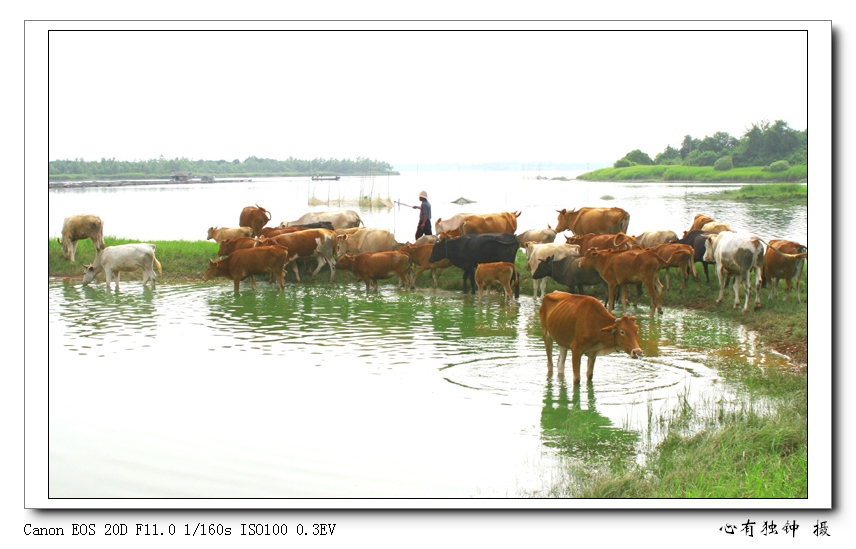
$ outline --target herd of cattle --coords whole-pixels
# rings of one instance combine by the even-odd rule
[[[314,212],[270,228],[271,214],[257,204],[242,209],[238,228],[208,228],[208,239],[219,243],[218,258],[210,260],[202,279],[221,277],[232,279],[236,293],[242,280],[248,278],[255,292],[255,275],[268,275],[283,292],[288,265],[299,283],[298,258],[317,261],[312,277],[327,265],[332,283],[337,270],[349,270],[370,289],[377,289],[377,280],[398,277],[400,287],[415,288],[417,277],[429,269],[436,289],[438,272],[453,265],[463,271],[463,291],[481,294],[495,283],[502,285],[506,301],[519,297],[520,277],[514,262],[522,247],[533,282],[534,297],[541,300],[540,319],[548,360],[548,375],[553,375],[552,340],[559,344],[558,375],[563,376],[567,350],[572,352],[574,383],[579,383],[581,355],[588,355],[587,376],[590,381],[596,356],[621,349],[634,358],[641,356],[634,317],[612,315],[618,290],[626,312],[628,285],[636,286],[637,301],[644,285],[651,300],[650,316],[662,311],[662,294],[670,285],[670,268],[675,267],[683,278],[682,291],[691,277],[700,285],[695,264],[700,261],[709,283],[708,265],[714,265],[720,288],[717,303],[721,303],[728,279],[733,277],[734,307],[739,307],[741,286],[745,291],[743,311],[747,312],[752,288],[755,292],[755,308],[759,308],[761,283],[771,282],[770,298],[778,295],[778,280],[786,280],[785,301],[795,285],[798,302],[807,247],[794,241],[780,240],[765,242],[755,235],[737,232],[707,216],[698,214],[681,238],[671,230],[649,231],[636,236],[626,234],[631,214],[620,208],[584,208],[558,211],[557,227],[517,232],[518,211],[489,214],[461,214],[435,222],[436,235],[422,237],[414,243],[398,243],[388,229],[366,228],[356,211]],[[103,245],[103,222],[95,215],[82,215],[65,218],[60,241],[63,255],[73,263],[78,239],[91,238],[97,252],[93,264],[85,267],[83,285],[89,284],[103,270],[109,290],[114,273],[118,290],[120,272],[143,270],[143,286],[150,280],[155,287],[155,268],[163,274],[152,244]],[[607,289],[605,304],[583,293],[583,287],[605,285]],[[568,287],[569,291],[544,294],[547,276]],[[558,234],[570,231],[563,244],[554,242]],[[658,275],[665,269],[666,286]]]

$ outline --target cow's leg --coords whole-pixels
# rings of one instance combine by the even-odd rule
[[[755,294],[754,310],[761,309],[760,291],[761,285],[762,271],[760,268],[756,268],[756,274],[754,286]],[[747,272],[747,291],[750,284],[751,284],[751,280]]]
[[[593,372],[595,361],[597,356],[596,353],[593,353],[587,357],[587,381],[591,382],[593,377]]]
[[[539,293],[539,288],[541,284],[542,280],[546,280],[546,276],[545,278],[540,280],[532,279],[533,287],[533,294],[535,299],[538,299]]]
[[[670,288],[670,267],[666,267],[665,270],[665,278],[666,280],[665,287],[668,291]]]
[[[560,379],[564,377],[565,364],[567,355],[569,349],[558,344],[559,348],[559,352],[557,370],[557,375]],[[576,365],[574,367],[575,377],[578,371],[578,364],[574,360],[576,357],[572,353],[572,365]]]
[[[718,268],[716,273],[718,277],[720,284],[720,289],[718,297],[715,303],[720,304],[722,301],[724,296],[724,292],[727,282],[727,275],[722,268]]]
[[[295,276],[297,282],[300,283],[300,281],[298,265],[296,258],[291,262],[293,272]]]
[[[574,385],[578,385],[580,382],[580,373],[582,353],[579,349],[571,349],[572,361],[573,377],[573,381]],[[560,375],[563,375],[563,365],[560,370]],[[564,350],[567,352],[567,349]]]
[[[74,240],[73,239],[70,243],[70,261],[73,263],[75,260],[76,249],[77,247],[78,241]]]
[[[552,340],[546,328],[542,322],[542,336],[545,346],[547,357],[547,377],[550,378],[553,372],[552,347]]]
[[[254,276],[250,274],[249,278],[251,285],[252,288],[254,292],[257,292],[257,285],[254,279]]]
[[[511,299],[512,293],[510,282],[510,280],[504,280],[503,283],[503,287],[505,294],[505,299],[506,303],[510,303]]]
[[[652,284],[646,284],[646,287],[650,295],[651,299],[651,308],[650,315],[652,318],[655,316],[655,312],[663,313],[661,305],[661,294],[657,292],[656,284],[657,280],[655,277]]]
[[[616,285],[612,283],[608,283],[608,308],[610,311],[614,310]]]

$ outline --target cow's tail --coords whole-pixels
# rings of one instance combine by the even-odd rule
[[[366,227],[366,226],[363,221],[359,215],[357,215],[358,225],[358,226],[361,225],[364,227]]]
[[[157,258],[153,256],[153,262],[156,267],[158,271],[158,275],[161,276],[162,276],[162,269],[161,265],[157,259]]]

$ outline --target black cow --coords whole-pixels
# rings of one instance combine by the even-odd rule
[[[583,294],[583,287],[593,285],[605,285],[605,282],[596,269],[591,267],[583,267],[578,264],[583,256],[577,255],[573,255],[555,260],[552,255],[539,262],[531,277],[537,280],[548,276],[552,277],[555,281],[568,287],[571,293]]]
[[[715,262],[705,262],[703,258],[705,253],[705,242],[707,238],[711,233],[704,232],[699,230],[696,230],[685,233],[684,237],[678,240],[676,243],[687,244],[693,247],[694,251],[694,256],[693,261],[702,263],[708,285],[710,283],[710,279],[708,271],[708,265],[715,265]]]
[[[463,270],[463,280],[464,292],[467,293],[467,280],[470,281],[472,293],[476,293],[475,274],[476,266],[481,263],[500,262],[507,262],[514,263],[519,249],[519,242],[514,234],[496,233],[487,233],[483,234],[469,234],[451,239],[442,239],[435,243],[429,261],[431,263],[447,258],[453,265]]]

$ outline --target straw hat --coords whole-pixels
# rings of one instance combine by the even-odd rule
[[[427,199],[427,192],[423,191],[418,194],[419,198],[423,198]]]

